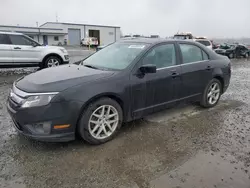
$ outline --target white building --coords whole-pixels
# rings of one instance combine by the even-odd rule
[[[79,45],[82,38],[89,37],[96,37],[98,40],[100,45],[106,45],[114,42],[120,39],[121,36],[120,27],[112,26],[93,25],[81,24],[66,23],[52,22],[47,22],[38,27],[32,27],[12,26],[0,25],[0,31],[17,32],[23,33],[29,36],[41,44],[56,45],[63,44],[66,40],[68,45]]]

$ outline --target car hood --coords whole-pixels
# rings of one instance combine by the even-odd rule
[[[45,45],[47,46],[40,45],[42,46],[37,46],[36,48],[44,49],[57,50],[61,49],[66,50],[64,47],[56,46],[51,46]]]
[[[70,87],[88,82],[90,82],[107,77],[108,77],[115,73],[112,71],[106,71],[89,68],[81,65],[70,64],[72,65],[65,65],[53,68],[49,68],[33,73],[22,78],[16,82],[16,87],[23,91],[32,93],[47,92],[59,92],[64,90]]]

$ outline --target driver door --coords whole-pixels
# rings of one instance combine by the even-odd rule
[[[22,35],[9,35],[9,36],[11,43],[11,48],[13,56],[13,63],[22,64],[34,64],[32,63],[38,64],[39,62],[40,52],[40,48],[38,47],[34,47],[33,45],[34,43],[35,42],[30,39],[29,38]]]
[[[131,82],[132,116],[138,118],[147,115],[147,114],[161,110],[171,105],[178,99],[180,91],[181,83],[180,74],[181,76],[181,69],[177,62],[176,51],[176,47],[174,43],[168,43],[164,44],[161,44],[154,47],[144,56],[137,67],[137,71],[140,66],[145,65],[155,65],[157,69],[156,73],[142,74],[136,74],[131,76]]]

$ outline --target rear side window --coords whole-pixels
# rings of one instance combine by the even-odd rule
[[[25,37],[21,35],[9,35],[11,42],[13,45],[27,45],[31,46],[32,45],[32,41]]]
[[[184,64],[189,63],[201,61],[203,61],[202,50],[198,47],[194,45],[190,44],[180,44],[181,54],[182,52],[183,62]]]
[[[210,46],[211,45],[209,41],[205,40],[197,40],[196,42],[200,43],[206,46]]]
[[[10,42],[7,35],[5,34],[0,34],[0,44],[10,44]]]
[[[207,53],[202,50],[203,60],[209,60],[209,58],[207,54]]]

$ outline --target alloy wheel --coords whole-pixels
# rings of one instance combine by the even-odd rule
[[[54,58],[50,59],[49,60],[47,64],[48,67],[55,67],[60,65],[59,61],[56,59],[52,59]]]
[[[103,105],[99,107],[91,114],[88,124],[89,133],[96,139],[105,139],[111,136],[115,131],[118,125],[119,121],[119,116],[118,112],[116,108],[110,105]]]
[[[229,55],[230,59],[234,58],[234,54],[232,53],[230,54]]]
[[[208,103],[211,105],[214,105],[219,99],[221,91],[220,86],[219,84],[215,82],[214,84],[213,82],[209,88],[207,96]]]

